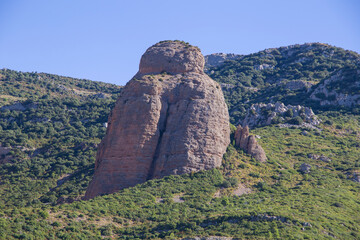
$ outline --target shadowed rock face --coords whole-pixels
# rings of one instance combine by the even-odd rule
[[[140,70],[135,76],[125,87],[109,117],[107,132],[98,149],[94,176],[87,189],[85,199],[89,199],[98,195],[112,193],[124,188],[133,186],[149,179],[162,177],[173,174],[182,174],[221,166],[222,157],[230,141],[229,118],[227,109],[220,86],[206,75],[203,71],[204,59],[199,49],[182,43],[170,41],[158,43],[148,49],[141,59]],[[172,73],[166,75],[162,72]]]

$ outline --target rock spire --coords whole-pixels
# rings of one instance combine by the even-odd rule
[[[220,86],[204,73],[204,58],[198,48],[179,41],[163,41],[149,48],[144,54],[141,59],[138,73],[126,85],[109,117],[106,135],[98,147],[94,176],[87,189],[85,199],[89,199],[99,195],[112,193],[124,188],[130,187],[153,178],[159,178],[173,174],[181,174],[214,168],[221,165],[222,157],[230,141],[229,115]]]

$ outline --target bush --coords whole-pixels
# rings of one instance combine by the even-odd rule
[[[224,180],[222,184],[222,187],[227,188],[231,187],[231,183],[227,180]]]
[[[233,177],[229,178],[228,180],[232,187],[233,187],[237,186],[239,182],[237,178]]]
[[[298,116],[294,118],[289,121],[288,122],[288,123],[296,125],[301,125],[303,123],[303,119],[299,116]]]
[[[43,218],[44,219],[48,218],[49,217],[49,213],[47,211],[43,210],[39,211],[39,216]]]
[[[54,227],[60,227],[61,225],[62,224],[56,221],[52,224]]]
[[[285,117],[287,117],[292,118],[294,114],[293,113],[293,109],[289,108],[285,113],[285,115],[284,113]]]
[[[324,124],[332,126],[330,125],[333,125],[333,121],[330,120],[326,120],[324,123]]]
[[[111,225],[107,225],[105,226],[104,226],[100,228],[101,234],[103,236],[111,236],[112,234],[113,226]]]

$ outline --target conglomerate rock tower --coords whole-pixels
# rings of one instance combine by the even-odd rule
[[[211,169],[221,165],[222,157],[230,141],[229,115],[220,86],[204,73],[204,58],[199,49],[186,43],[178,41],[163,41],[152,46],[144,53],[141,59],[138,73],[126,84],[109,117],[106,135],[98,147],[94,176],[87,189],[84,199],[90,199],[99,195],[112,193],[124,188],[130,187],[154,178],[160,178],[168,175],[189,173],[195,171]]]

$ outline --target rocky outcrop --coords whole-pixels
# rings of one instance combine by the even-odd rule
[[[331,162],[331,159],[322,154],[323,155],[312,154],[308,154],[308,157],[314,160],[319,160],[327,163]]]
[[[311,165],[306,163],[303,163],[300,167],[300,169],[299,169],[301,173],[306,174],[310,173]]]
[[[270,103],[266,104],[262,103],[254,104],[248,110],[246,115],[244,119],[240,120],[240,124],[243,126],[248,126],[251,128],[262,126],[270,125],[270,124],[287,122],[296,124],[300,124],[299,121],[311,124],[312,125],[319,125],[320,121],[310,108],[298,105],[296,106],[289,105],[285,106],[282,102],[278,102],[274,104]]]
[[[356,106],[360,105],[360,69],[357,67],[350,67],[340,70],[327,79],[318,84],[311,94],[310,99],[314,100],[319,102],[321,106],[327,106],[325,105],[336,106],[342,106],[349,107]]]
[[[220,86],[203,72],[204,64],[204,59],[199,49],[178,41],[167,41],[156,44],[148,49],[141,59],[139,71],[132,80],[127,83],[109,117],[106,135],[98,147],[94,176],[86,192],[85,199],[89,199],[98,195],[112,193],[121,189],[142,183],[149,179],[162,177],[173,174],[181,174],[214,168],[221,165],[222,157],[230,141],[229,115]]]
[[[354,173],[353,176],[353,181],[359,183],[360,183],[360,173]]]
[[[24,111],[28,109],[35,109],[37,108],[37,104],[35,103],[25,103],[17,102],[11,105],[7,105],[0,108],[1,111],[7,111],[5,110],[14,111]]]
[[[267,69],[273,69],[274,67],[273,65],[267,64],[258,64],[260,65],[256,65],[255,64],[254,69],[259,71]]]
[[[264,162],[267,160],[265,152],[262,147],[258,144],[255,136],[253,135],[249,135],[249,130],[248,126],[243,127],[239,125],[236,130],[235,135],[235,145],[243,150],[247,153],[254,157],[257,161]]]
[[[214,53],[214,54],[206,55],[205,58],[205,68],[216,67],[222,65],[225,61],[230,60],[242,59],[243,55],[235,54],[216,53]]]
[[[293,81],[288,81],[283,83],[286,89],[288,89],[294,91],[306,89],[306,90],[313,86],[313,83],[301,80],[295,80]]]

